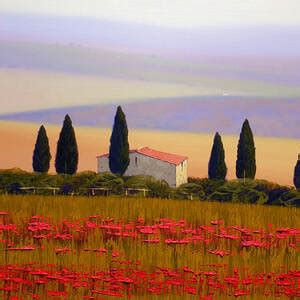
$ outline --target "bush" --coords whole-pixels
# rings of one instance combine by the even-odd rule
[[[203,193],[204,191],[203,199],[207,199],[209,195],[216,191],[219,187],[223,186],[226,182],[225,180],[216,180],[205,178],[199,178],[189,177],[188,179],[188,183],[194,183],[202,187]]]
[[[60,188],[62,194],[65,195],[69,195],[73,193],[74,193],[75,189],[74,185],[70,183],[65,183],[61,186],[61,190]]]
[[[191,194],[193,197],[193,199],[197,199],[201,200],[206,197],[202,186],[196,183],[185,183],[187,184],[183,184],[175,190],[175,192],[174,197],[180,199],[185,199],[190,197]]]
[[[241,191],[239,192],[234,193],[233,196],[234,197],[233,202],[237,202],[253,204],[265,204],[268,200],[268,196],[264,192],[260,192],[254,189],[241,189]]]
[[[12,169],[10,170],[0,170],[0,191],[17,194],[23,191],[19,189],[24,186],[45,187],[55,187],[60,188],[61,193],[66,194],[74,193],[83,195],[88,193],[88,188],[106,188],[110,190],[112,194],[120,195],[124,195],[124,188],[144,188],[149,190],[148,196],[152,197],[165,198],[173,197],[179,199],[184,199],[189,198],[191,194],[195,200],[211,200],[223,202],[237,202],[245,203],[296,206],[300,206],[300,192],[293,188],[283,186],[264,180],[231,180],[229,181],[194,178],[189,178],[187,183],[182,185],[176,189],[170,188],[167,182],[157,180],[150,176],[139,176],[123,177],[110,173],[104,173],[98,174],[90,171],[78,173],[77,175],[53,175],[38,173],[31,173],[23,171],[19,169]],[[40,194],[52,194],[52,190],[45,190],[41,189],[36,191]]]
[[[215,200],[225,202],[230,202],[256,204],[265,204],[268,200],[268,195],[264,191],[256,190],[255,188],[256,184],[255,181],[249,180],[244,181],[242,180],[233,180],[226,183],[222,186],[218,188],[215,192],[209,195],[208,199]]]
[[[90,183],[89,187],[91,188],[95,188],[99,187],[104,188],[111,189],[112,192],[116,194],[121,194],[122,191],[124,187],[124,180],[118,175],[107,172],[104,173],[96,174],[94,178]]]
[[[72,177],[72,182],[76,185],[77,185],[81,187],[88,187],[92,181],[93,181],[97,174],[98,173],[90,171],[86,171],[84,172],[80,172],[73,176]]]
[[[156,179],[155,178],[151,176],[142,175],[139,175],[135,176],[129,176],[124,178],[125,183],[125,187],[130,188],[147,188],[147,184],[151,181],[156,181]]]
[[[29,173],[24,171],[20,169],[10,169],[6,170],[0,170],[0,188],[3,190],[8,190],[10,185],[17,183],[19,183],[23,186],[27,185],[25,186],[31,185],[30,183],[33,176],[34,176],[33,173]]]
[[[163,181],[152,180],[148,180],[146,184],[147,189],[149,189],[149,193],[147,194],[151,197],[158,198],[169,198],[170,195],[172,191],[167,182]]]
[[[22,184],[19,182],[12,182],[14,183],[10,183],[7,188],[7,192],[13,194],[21,194],[21,190]]]
[[[290,191],[285,193],[282,195],[281,196],[278,203],[276,204],[279,204],[287,206],[300,206],[300,191],[296,190],[290,190]]]
[[[221,202],[231,202],[232,200],[232,194],[230,193],[219,191],[217,191],[215,192],[208,196],[210,197],[207,199]]]

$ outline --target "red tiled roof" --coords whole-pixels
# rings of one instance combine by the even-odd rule
[[[144,155],[160,160],[173,164],[178,165],[184,161],[188,159],[188,157],[174,154],[163,152],[151,149],[147,147],[142,148],[135,151],[140,154]]]
[[[178,165],[184,161],[188,159],[188,157],[180,155],[163,152],[152,149],[148,147],[144,147],[139,149],[128,151],[131,153],[137,153],[163,161],[173,164]],[[107,153],[99,156],[97,157],[108,157],[109,154]]]

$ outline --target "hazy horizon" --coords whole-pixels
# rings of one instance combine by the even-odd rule
[[[20,0],[2,0],[0,4],[0,11],[15,12],[28,14],[33,13],[43,15],[74,16],[91,17],[116,21],[128,21],[142,24],[157,25],[163,27],[192,28],[199,27],[206,25],[218,25],[222,26],[231,25],[237,25],[237,26],[253,24],[264,25],[268,24],[275,25],[291,25],[300,24],[300,3],[296,0],[277,1],[271,0],[246,0],[242,1],[232,0],[223,1],[213,0],[166,0],[162,1],[136,0],[66,0],[62,1],[56,0],[45,0],[37,2],[33,0],[29,0],[20,3]]]
[[[174,100],[172,114],[180,116],[180,106],[175,100],[193,97],[201,102],[209,97],[213,100],[221,98],[225,101],[240,98],[241,116],[250,114],[243,99],[255,100],[257,104],[251,111],[251,116],[263,128],[267,128],[271,136],[281,135],[289,128],[299,127],[297,121],[288,119],[285,126],[281,119],[279,126],[262,121],[260,105],[266,99],[277,101],[293,100],[296,104],[300,97],[300,3],[296,1],[277,2],[271,1],[196,1],[116,1],[50,1],[18,3],[13,0],[0,2],[0,53],[0,115],[31,111],[43,111],[49,109],[57,109],[109,104],[142,103],[146,100],[156,101],[159,106],[164,101]],[[218,104],[211,100],[209,119],[218,111]],[[277,114],[279,105],[271,105],[270,112]],[[228,114],[218,112],[218,119],[228,119]],[[230,131],[229,122],[224,122],[224,129]],[[175,126],[162,129],[174,129],[182,121],[178,120]],[[150,123],[156,123],[154,119],[148,119]],[[197,124],[195,129],[204,127]],[[288,135],[294,136],[294,131]]]

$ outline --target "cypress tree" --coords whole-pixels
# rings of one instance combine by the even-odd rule
[[[246,119],[243,124],[239,139],[237,152],[236,169],[236,174],[237,178],[248,178],[253,179],[255,178],[256,170],[255,146],[254,141],[253,134],[248,120]]]
[[[213,145],[209,162],[208,171],[209,179],[212,179],[225,180],[227,172],[227,169],[225,161],[225,155],[222,140],[220,134],[217,132],[214,137]]]
[[[122,108],[118,105],[114,120],[114,124],[110,140],[109,157],[109,167],[112,173],[122,175],[124,174],[130,162],[129,155],[128,129],[127,126],[126,117],[122,110]]]
[[[78,149],[76,140],[75,133],[70,116],[67,114],[65,117],[63,124],[57,144],[57,148],[55,164],[56,172],[59,174],[72,174],[76,173],[78,164]]]
[[[294,184],[297,189],[300,189],[300,155],[299,153],[298,160],[294,169],[294,176],[293,180]]]
[[[47,173],[49,169],[50,165],[51,156],[50,151],[49,142],[46,131],[44,126],[42,125],[39,129],[33,153],[33,157],[32,164],[34,172],[36,172]]]

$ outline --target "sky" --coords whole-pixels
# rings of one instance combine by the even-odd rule
[[[96,104],[114,101],[137,101],[156,98],[213,95],[254,95],[258,97],[300,97],[300,0],[38,0],[0,0],[0,104],[0,114],[21,111],[78,105]]]
[[[300,0],[127,0],[30,0],[0,0],[0,12],[26,13],[29,14],[47,14],[67,16],[80,16],[119,21],[126,21],[159,26],[187,28],[191,27],[212,26],[259,25],[278,25],[283,26],[296,25],[300,25]]]

